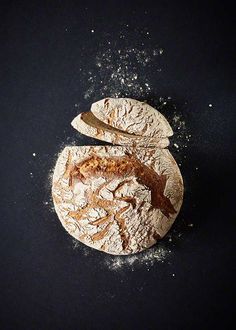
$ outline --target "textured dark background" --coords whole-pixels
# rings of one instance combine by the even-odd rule
[[[233,8],[226,2],[206,2],[193,4],[177,1],[135,2],[127,1],[94,3],[59,1],[38,2],[12,1],[1,1],[0,35],[1,39],[0,49],[1,77],[0,81],[1,133],[1,256],[0,299],[1,329],[228,329],[235,310],[235,190],[232,185],[235,168],[235,44],[233,33]],[[123,47],[118,35],[126,24],[130,24],[125,33],[125,42],[131,45],[145,37],[137,31],[146,30],[150,32],[150,47],[156,44],[163,46],[165,54],[162,59],[163,71],[156,82],[152,76],[153,96],[172,95],[177,105],[177,110],[184,116],[192,138],[186,153],[187,157],[182,167],[186,188],[185,202],[176,225],[182,221],[193,223],[195,227],[183,231],[182,238],[172,248],[173,252],[168,261],[156,264],[148,271],[146,266],[114,272],[107,269],[103,264],[105,256],[93,250],[87,257],[80,249],[74,249],[71,238],[60,225],[56,216],[45,203],[49,198],[48,175],[55,162],[55,155],[64,144],[77,139],[77,144],[95,143],[93,139],[79,138],[69,124],[78,111],[74,105],[79,102],[81,110],[88,110],[91,102],[83,97],[87,87],[81,78],[79,69],[89,70],[93,58],[101,44],[108,38],[115,40]],[[98,99],[102,96],[98,89],[93,96]],[[181,161],[181,154],[174,153],[176,157]],[[213,104],[212,110],[208,106],[209,102]],[[184,110],[185,100],[188,105]]]

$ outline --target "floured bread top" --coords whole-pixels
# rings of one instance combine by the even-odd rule
[[[96,117],[95,117],[93,113],[89,111],[90,112],[84,112],[75,117],[71,123],[74,128],[81,133],[94,138],[111,143],[117,145],[147,146],[153,146],[161,148],[166,148],[169,144],[169,138],[160,138],[145,136],[139,136],[122,131],[107,124],[101,121]]]
[[[115,128],[126,132],[130,134],[134,134],[138,136],[146,137],[150,137],[163,138],[173,135],[173,132],[168,122],[162,114],[155,109],[149,105],[147,103],[128,98],[106,98],[92,104],[91,108],[91,112],[100,120],[105,123]]]
[[[183,190],[182,178],[177,165],[168,150],[149,148],[140,148],[116,146],[83,146],[79,147],[66,147],[59,157],[54,171],[52,193],[56,211],[63,225],[70,234],[89,246],[113,254],[127,254],[139,252],[152,245],[159,239],[165,235],[174,221],[182,204]]]

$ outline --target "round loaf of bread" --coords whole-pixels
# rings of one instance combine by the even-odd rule
[[[52,193],[55,209],[62,224],[71,235],[85,244],[96,249],[115,255],[126,255],[139,252],[153,245],[168,232],[180,209],[183,198],[183,181],[178,166],[169,151],[165,149],[117,146],[75,146],[64,148],[57,161],[53,177]]]

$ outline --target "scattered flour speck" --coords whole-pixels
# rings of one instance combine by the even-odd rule
[[[153,70],[155,69],[160,70],[157,59],[163,52],[163,48],[151,49],[143,49],[143,47],[129,47],[127,46],[118,48],[115,44],[109,42],[109,48],[106,47],[98,51],[94,58],[90,71],[84,71],[82,77],[83,81],[88,81],[87,90],[83,93],[86,100],[94,100],[98,98],[98,93],[102,97],[108,96],[113,97],[123,97],[132,95],[133,98],[142,98],[144,94],[147,96],[150,92],[152,87],[149,81],[147,81],[147,69]],[[125,38],[125,35],[120,35],[120,38]],[[141,72],[143,74],[137,74]]]
[[[153,247],[149,249],[138,254],[133,255],[129,256],[111,256],[107,255],[105,259],[105,265],[109,270],[116,271],[126,268],[131,268],[131,270],[138,267],[145,266],[148,270],[158,262],[162,262],[169,256],[171,252],[168,248],[163,245],[159,244],[159,245]]]
[[[72,244],[73,244],[72,246],[73,250],[80,250],[84,256],[89,256],[91,251],[91,249],[77,240],[76,239],[72,239]]]

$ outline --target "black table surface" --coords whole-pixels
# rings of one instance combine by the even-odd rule
[[[235,289],[235,203],[233,181],[235,166],[235,69],[233,23],[233,8],[226,2],[202,2],[156,1],[152,3],[147,1],[92,2],[74,1],[16,1],[2,1],[0,26],[1,48],[1,77],[0,81],[1,105],[1,274],[0,278],[1,292],[1,329],[229,329],[229,324],[233,320]],[[92,102],[103,97],[104,88],[97,84],[89,95],[87,92],[91,85],[90,74],[96,80],[99,68],[94,65],[97,54],[111,54],[119,49],[124,52],[132,47],[149,52],[156,47],[164,52],[152,66],[136,68],[141,80],[143,74],[150,83],[150,90],[137,94],[135,90],[126,86],[116,92],[120,95],[149,101],[152,105],[161,97],[170,97],[175,106],[163,107],[163,112],[170,118],[174,112],[182,117],[191,138],[187,147],[178,152],[174,146],[177,134],[171,140],[170,149],[181,166],[185,184],[185,198],[181,212],[171,232],[181,230],[181,237],[170,242],[165,238],[163,244],[169,245],[172,252],[163,263],[157,262],[149,268],[145,264],[113,270],[105,266],[104,261],[108,256],[92,249],[74,248],[74,240],[65,232],[51,206],[49,177],[59,151],[65,146],[73,143],[79,145],[100,144],[95,140],[81,136],[70,126],[70,122],[77,113],[88,110]],[[103,84],[108,84],[107,95],[114,89],[103,67]]]

